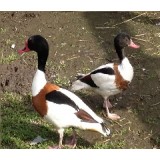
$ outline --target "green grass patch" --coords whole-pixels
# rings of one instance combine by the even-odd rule
[[[14,61],[18,58],[18,55],[13,52],[8,56],[6,57],[3,56],[3,53],[0,60],[0,64],[8,64]]]
[[[54,130],[53,132],[54,127],[42,120],[39,115],[37,115],[35,111],[31,108],[30,103],[29,101],[27,105],[25,98],[16,94],[10,93],[5,93],[3,98],[1,100],[2,120],[2,134],[1,139],[2,137],[1,147],[4,148],[45,148],[49,145],[53,145],[53,144],[58,142],[58,135]],[[30,146],[30,142],[35,138],[38,136],[39,134],[41,137],[49,139],[49,141],[46,141],[41,144],[39,144],[34,146]]]
[[[7,29],[5,28],[0,28],[0,32],[1,34],[6,33]]]
[[[54,83],[58,85],[59,86],[63,87],[64,88],[69,86],[70,82],[67,77],[63,76],[65,77],[61,77],[60,75],[57,75],[53,82]]]

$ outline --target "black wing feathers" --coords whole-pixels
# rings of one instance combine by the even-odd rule
[[[46,100],[59,104],[66,104],[71,106],[77,110],[78,112],[79,108],[75,103],[74,101],[73,101],[67,96],[61,92],[56,90],[55,90],[47,94],[46,95]]]
[[[91,86],[92,87],[98,88],[98,87],[94,82],[91,77],[91,75],[86,75],[88,76],[84,76],[84,77],[80,79],[80,81],[85,83]]]
[[[100,68],[102,69],[98,69],[90,73],[92,74],[101,73],[105,74],[114,75],[115,74],[113,69],[111,68]]]
[[[100,68],[102,69],[98,69],[90,73],[90,74],[83,77],[79,79],[80,81],[87,84],[91,86],[91,87],[98,88],[98,87],[94,82],[92,79],[91,75],[98,73],[101,73],[110,75],[114,75],[115,73],[113,69],[111,68]]]
[[[76,110],[78,111],[74,113],[76,114],[75,115],[83,121],[86,122],[93,123],[97,123],[96,119],[95,121],[94,118],[85,111],[84,110],[79,108],[70,98],[61,92],[56,90],[55,90],[51,92],[50,91],[47,95],[46,93],[46,100],[59,104],[66,104],[71,106]]]

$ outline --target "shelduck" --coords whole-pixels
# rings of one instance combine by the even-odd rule
[[[54,84],[47,82],[45,75],[45,67],[49,52],[49,47],[48,43],[46,39],[40,35],[32,35],[25,43],[25,47],[21,50],[17,51],[21,54],[25,52],[33,51],[37,52],[38,60],[38,68],[33,79],[32,86],[32,99],[33,105],[36,111],[45,119],[53,124],[56,128],[59,134],[59,145],[55,148],[63,148],[62,142],[65,128],[69,127],[73,127],[73,136],[71,145],[73,149],[76,144],[76,133],[74,128],[78,128],[84,130],[92,130],[96,131],[100,133],[104,136],[110,135],[110,130],[106,126],[106,124],[103,119],[96,115],[80,98],[73,93],[69,91]]]
[[[114,63],[110,63],[103,65],[102,65],[89,73],[85,75],[82,74],[77,80],[72,83],[71,90],[74,91],[82,89],[91,89],[102,96],[104,99],[103,107],[106,108],[106,111],[109,119],[116,120],[120,118],[120,116],[116,114],[112,113],[109,112],[109,108],[112,107],[112,106],[109,100],[109,96],[115,95],[128,88],[128,86],[132,80],[133,78],[134,73],[133,68],[128,59],[125,55],[124,48],[126,47],[139,48],[139,46],[134,43],[129,35],[125,33],[119,33],[114,39],[114,46],[118,56],[120,63],[118,64]]]

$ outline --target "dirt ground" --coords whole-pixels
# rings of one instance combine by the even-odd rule
[[[135,50],[131,49],[126,49],[127,56],[134,68],[135,74],[129,90],[110,98],[115,107],[111,110],[121,116],[121,120],[116,122],[112,122],[110,127],[114,136],[111,137],[110,141],[114,140],[126,142],[123,148],[160,148],[160,66],[160,12],[0,12],[0,87],[0,97],[3,97],[3,92],[13,92],[24,96],[31,92],[31,84],[36,69],[37,59],[35,54],[26,54],[20,57],[17,53],[17,50],[23,47],[26,39],[30,36],[35,34],[39,34],[43,36],[48,40],[50,48],[50,53],[46,69],[46,73],[48,81],[57,83],[65,88],[69,88],[71,83],[78,72],[85,73],[103,64],[108,63],[108,59],[114,61],[118,61],[117,56],[114,51],[113,40],[114,36],[119,32],[124,31],[130,34],[135,42],[141,46],[140,49]],[[87,93],[82,91],[75,93],[91,106],[94,111],[104,117],[104,110],[102,109],[103,99],[98,95],[91,92]],[[95,138],[87,133],[82,135],[85,139],[90,138],[90,142]],[[11,45],[15,44],[15,48]]]

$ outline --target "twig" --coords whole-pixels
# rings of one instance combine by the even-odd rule
[[[131,122],[129,120],[127,123],[123,124],[123,126],[128,125],[126,124],[131,124]]]
[[[94,27],[97,29],[103,29],[112,28],[116,28],[114,26],[108,27],[110,26],[106,27]]]
[[[27,66],[29,64],[23,59],[25,58],[21,59],[24,61]]]
[[[107,139],[102,142],[104,143],[110,141],[112,139]]]
[[[143,13],[134,17],[130,19],[128,19],[124,21],[111,26],[101,27],[94,27],[97,29],[101,29],[114,28],[117,26],[128,22],[141,16],[146,14],[148,12],[144,12],[146,13]],[[107,22],[104,23],[104,24],[105,25]]]
[[[84,42],[89,40],[80,40],[82,39],[79,40],[77,41]]]
[[[143,36],[147,34],[140,34],[138,35],[134,35],[138,37],[139,36]]]
[[[123,118],[119,120],[121,122],[127,118]]]
[[[91,60],[89,61],[93,61],[91,57],[89,56],[85,56],[87,57]]]
[[[145,13],[143,13],[130,19],[124,21],[120,23],[118,23],[112,26],[113,27],[117,26],[130,21],[139,17],[147,13],[146,11]],[[105,24],[108,22],[104,23]]]
[[[124,126],[122,125],[118,122],[116,121],[112,121],[121,127]]]
[[[146,97],[150,97],[152,95],[147,94],[145,95],[141,95],[139,96]]]
[[[1,58],[0,62],[3,62],[3,56],[4,58],[3,53],[2,51]]]
[[[128,128],[129,131],[131,131],[130,125]]]
[[[159,104],[160,104],[160,102],[158,102],[152,105],[149,106],[155,106]]]
[[[134,39],[145,42],[149,43],[158,48],[158,46],[157,46],[153,43],[148,40],[141,39],[133,37],[131,38]]]
[[[154,49],[152,48],[147,48],[146,51],[150,51]]]
[[[75,57],[69,58],[66,60],[68,61],[75,59],[80,57],[79,56]]]
[[[144,138],[144,140],[148,139],[152,136],[149,135],[148,136]]]
[[[147,40],[137,38],[133,37],[132,38],[140,41],[147,42],[151,44],[155,44]]]
[[[100,60],[104,60],[104,58],[94,57],[93,58]]]
[[[138,40],[145,42],[150,42],[147,40],[141,39],[133,37],[131,38]]]

